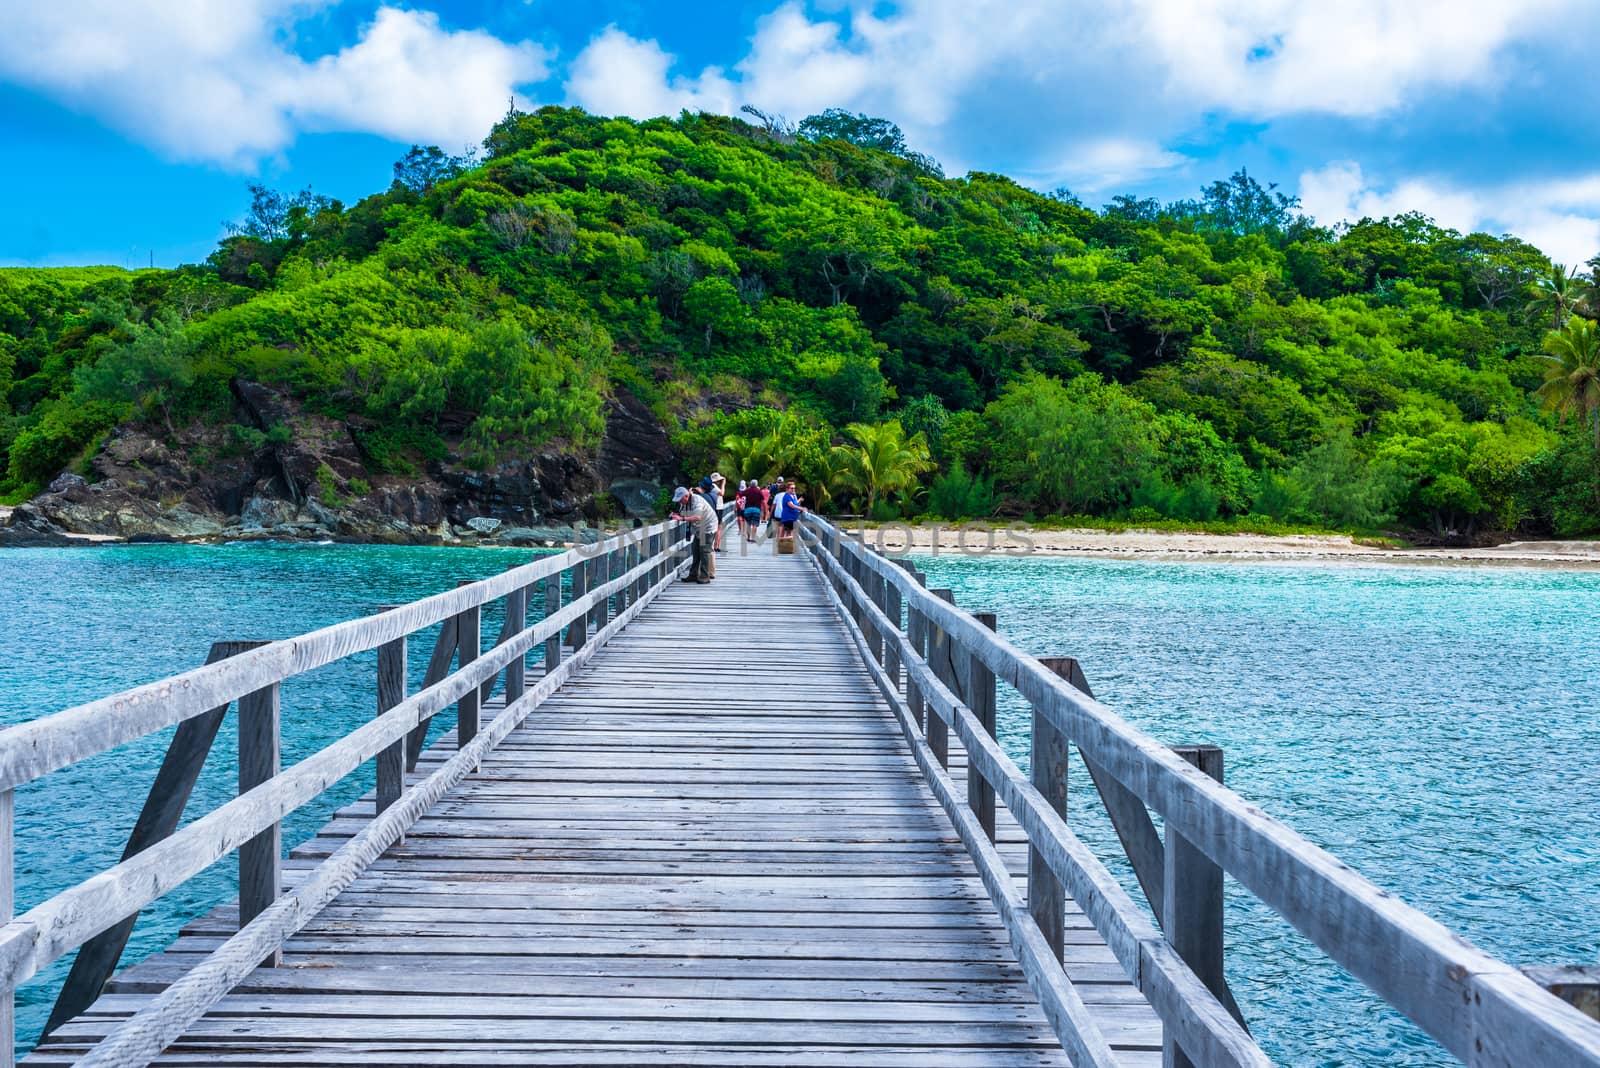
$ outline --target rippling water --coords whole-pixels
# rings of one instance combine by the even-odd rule
[[[995,609],[1006,635],[1036,653],[1078,656],[1098,696],[1166,742],[1212,742],[1226,748],[1229,784],[1414,904],[1515,964],[1600,961],[1600,719],[1593,710],[1600,673],[1600,574],[1539,571],[1175,564],[924,557],[932,584],[953,586],[963,607]],[[201,663],[212,640],[284,637],[497,572],[535,554],[513,550],[252,545],[216,547],[154,546],[0,552],[0,723],[14,723]],[[1232,887],[1228,922],[1230,979],[1257,1036],[1286,1065],[1433,1065],[1453,1062],[1270,914]],[[26,908],[116,861],[170,731],[33,783],[18,792],[18,908]],[[372,715],[374,662],[370,653],[284,685],[284,761],[300,760]],[[166,944],[182,922],[235,893],[231,858],[148,909],[124,960],[132,961]],[[230,716],[190,808],[204,813],[233,795],[235,750]],[[20,992],[18,1018],[25,1044],[37,1034],[68,965],[64,960]],[[285,826],[288,842],[309,836],[333,809],[370,785],[370,765]],[[1116,841],[1084,790],[1073,790],[1071,821],[1108,857]],[[1002,695],[1001,734],[1015,756],[1026,759],[1027,711]],[[410,665],[419,677],[429,649],[413,644]]]
[[[1225,748],[1228,784],[1366,875],[1490,951],[1515,964],[1600,962],[1600,701],[1600,574],[1503,569],[1282,566],[920,557],[931,586],[950,586],[962,607],[995,609],[1002,632],[1032,653],[1077,656],[1097,697],[1166,743],[1213,743]],[[1456,1062],[1230,881],[1227,923],[1229,980],[1259,1041],[1283,1064],[1434,1065]],[[1102,857],[1122,855],[1080,767],[1068,817]],[[1013,755],[1026,761],[1027,708],[1003,694],[999,733]]]

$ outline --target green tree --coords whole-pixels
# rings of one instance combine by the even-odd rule
[[[1596,448],[1600,450],[1600,328],[1594,321],[1572,316],[1561,330],[1550,333],[1544,340],[1544,381],[1535,392],[1543,406],[1563,420],[1570,416],[1590,423]]]
[[[1018,490],[1046,510],[1084,513],[1121,506],[1149,471],[1155,456],[1154,409],[1125,393],[1120,387],[1086,374],[1065,384],[1035,372],[1010,385],[985,413],[993,428],[994,451],[1000,479],[1008,487]]]
[[[76,377],[80,391],[87,400],[111,403],[134,403],[159,412],[169,436],[177,434],[172,417],[174,401],[195,381],[192,341],[174,314],[143,326],[130,326],[130,341],[110,351],[97,362],[80,368]]]
[[[843,462],[839,475],[842,485],[865,496],[867,515],[872,513],[880,497],[885,494],[907,494],[917,486],[920,475],[933,468],[926,442],[920,433],[907,437],[900,422],[892,420],[876,424],[854,423],[845,428],[845,434],[853,444],[841,448],[840,456]]]
[[[1563,264],[1552,264],[1547,272],[1534,280],[1530,287],[1533,296],[1525,308],[1525,315],[1531,319],[1538,315],[1549,314],[1551,318],[1551,329],[1559,332],[1583,296],[1583,287],[1574,270],[1569,272]]]

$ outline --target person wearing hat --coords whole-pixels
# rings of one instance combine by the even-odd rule
[[[717,524],[717,514],[705,495],[691,492],[688,488],[679,486],[673,492],[674,519],[692,523],[692,560],[688,581],[701,584],[709,583],[712,579],[711,568],[711,552],[712,540]]]

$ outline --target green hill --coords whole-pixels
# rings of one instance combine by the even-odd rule
[[[327,511],[429,477],[488,514],[512,498],[480,487],[536,456],[597,465],[602,473],[567,494],[545,485],[544,517],[605,510],[607,429],[617,411],[652,412],[675,446],[660,468],[724,466],[730,476],[795,474],[814,500],[902,515],[1064,515],[1285,522],[1358,529],[1397,526],[1451,540],[1518,530],[1572,535],[1600,529],[1600,492],[1590,402],[1578,397],[1565,424],[1540,409],[1547,334],[1572,311],[1591,315],[1593,291],[1519,239],[1448,231],[1415,214],[1326,230],[1242,172],[1177,205],[1119,198],[1099,212],[988,173],[947,180],[887,123],[829,112],[793,129],[705,115],[639,123],[550,108],[508,115],[487,137],[481,163],[414,150],[390,189],[347,207],[307,192],[288,198],[257,188],[250,215],[205,264],[172,271],[0,270],[0,495],[21,502],[67,471],[126,481],[153,461],[104,451],[113,427],[139,428],[149,449],[184,452],[183,479],[234,460],[240,486],[205,499],[218,516],[277,487],[296,506],[317,498]],[[297,476],[284,449],[314,426],[345,442]],[[911,474],[862,456],[890,420],[902,425]],[[282,402],[274,417],[240,391],[259,387]]]

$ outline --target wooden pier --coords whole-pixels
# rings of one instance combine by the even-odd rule
[[[0,733],[0,802],[19,784],[153,730],[241,708],[241,797],[179,830],[151,816],[125,862],[0,927],[0,972],[11,989],[57,956],[90,942],[30,1065],[852,1065],[930,1068],[990,1065],[1266,1065],[1222,977],[1222,876],[1226,870],[1471,1065],[1600,1065],[1600,1026],[1378,889],[1223,787],[1215,750],[1168,751],[1094,702],[1072,661],[1036,662],[901,565],[811,518],[801,554],[743,553],[731,528],[711,586],[683,585],[682,527],[653,527],[293,641],[228,649],[200,670]],[[377,649],[377,719],[294,768],[277,767],[276,712],[285,680],[326,662]],[[167,950],[117,972],[119,922],[240,845],[242,898],[193,921]],[[1081,748],[1158,923],[1072,834],[1063,819],[1068,744]],[[275,830],[284,815],[360,765],[375,767],[375,789],[283,856]],[[1018,771],[992,738],[997,685],[1015,686],[1036,710],[1031,776]],[[424,688],[406,694],[406,637],[437,626]],[[419,726],[454,703],[462,725],[423,751]],[[507,621],[493,645],[480,640],[480,610],[502,598]],[[190,739],[168,756],[173,782],[209,748]]]

